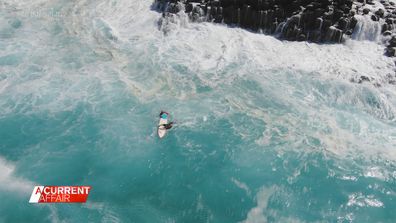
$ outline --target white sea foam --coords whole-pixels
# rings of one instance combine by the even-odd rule
[[[349,194],[349,199],[347,205],[348,206],[356,206],[363,207],[367,206],[372,207],[381,207],[384,205],[381,201],[377,199],[372,195],[368,195],[366,196],[361,193],[355,193],[350,195]]]
[[[122,221],[116,212],[113,211],[112,208],[103,203],[98,202],[94,202],[88,201],[87,203],[82,206],[88,209],[93,210],[94,210],[100,213],[102,217],[102,221],[105,222],[112,222],[116,223],[118,222],[122,222]]]
[[[2,157],[0,157],[0,192],[5,193],[12,193],[19,200],[23,203],[28,203],[28,199],[35,185],[40,185],[28,179],[16,176],[15,169],[17,168],[15,163],[8,161]],[[50,212],[49,219],[53,222],[57,223],[58,222],[62,222],[59,217],[57,208],[51,205],[42,204],[43,207],[48,208]]]
[[[343,176],[339,179],[350,181],[357,181],[357,177],[353,176]]]
[[[249,195],[250,197],[251,192],[248,186],[244,183],[234,178],[231,178],[231,181],[238,187],[246,192],[248,196]]]
[[[364,170],[363,175],[364,176],[368,178],[377,178],[377,179],[385,181],[392,180],[396,179],[396,172],[394,171],[392,172],[385,168],[377,166],[372,166],[374,167],[368,167]]]
[[[257,194],[256,196],[257,206],[251,209],[248,214],[246,220],[242,221],[245,223],[266,223],[267,221],[267,217],[265,214],[266,209],[271,195],[275,192],[275,188],[262,188]]]
[[[283,215],[283,214],[276,211],[272,210],[267,207],[271,197],[281,190],[281,189],[275,186],[269,188],[265,187],[261,188],[256,195],[255,199],[257,203],[257,205],[250,210],[247,215],[246,219],[241,222],[242,223],[264,223],[269,222],[269,219],[275,219],[280,222],[295,223],[300,223],[305,222],[297,218],[288,216],[287,217]]]
[[[15,176],[14,171],[15,173],[15,165],[9,162],[7,162],[2,158],[0,158],[0,190],[12,192],[18,192],[14,194],[18,194],[23,195],[25,196],[31,193],[32,189],[33,189],[34,183],[28,180]]]
[[[352,36],[353,39],[360,40],[368,40],[372,41],[379,42],[381,38],[381,31],[382,25],[380,22],[376,22],[372,20],[370,15],[356,15],[355,18],[357,18],[358,22],[355,28],[355,30]]]
[[[241,66],[248,65],[251,71],[262,69],[268,70],[275,69],[290,69],[303,71],[309,73],[313,72],[325,77],[332,78],[338,77],[348,80],[359,75],[364,75],[378,79],[389,73],[393,73],[394,64],[392,59],[383,56],[383,47],[371,42],[349,41],[345,44],[320,44],[280,41],[272,37],[253,33],[237,28],[227,28],[226,26],[207,23],[182,23],[174,27],[172,33],[165,36],[154,25],[161,15],[151,11],[149,2],[135,4],[128,1],[121,1],[111,7],[99,4],[96,10],[104,12],[104,20],[120,34],[121,39],[132,41],[143,36],[150,41],[155,40],[154,44],[158,47],[160,56],[170,56],[166,58],[168,63],[175,61],[187,66],[194,71],[212,71],[210,76],[201,76],[204,80],[209,82],[208,78],[215,78],[228,65],[236,63]],[[232,79],[233,74],[226,73],[214,80],[223,82]],[[154,42],[139,42],[143,47]],[[140,11],[136,14],[130,11],[135,9]],[[371,31],[361,31],[371,35]],[[117,10],[117,16],[113,15]]]

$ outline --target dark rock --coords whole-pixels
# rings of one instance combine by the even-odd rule
[[[325,35],[324,40],[327,42],[329,42],[333,40],[335,35],[336,29],[336,28],[332,26],[330,27],[329,27]]]
[[[221,6],[217,6],[216,9],[217,9],[216,12],[217,15],[222,15],[223,13],[223,7]]]
[[[383,24],[382,26],[381,33],[383,33],[390,30],[389,28],[390,28],[389,24]]]
[[[221,23],[223,20],[223,8],[220,6],[216,7],[213,7],[211,10],[211,18],[213,21],[213,22],[217,23]]]
[[[260,10],[262,11],[259,11],[258,16],[258,21],[259,19],[258,25],[258,29],[260,29],[264,28],[264,24],[265,20],[264,22],[265,16],[264,11]]]
[[[192,12],[193,8],[193,5],[191,3],[187,3],[185,7],[185,12],[188,13]]]
[[[325,19],[329,20],[333,20],[333,14],[335,13],[331,12],[328,12],[324,14],[323,17]]]
[[[323,23],[323,19],[321,18],[316,18],[314,28],[314,30],[319,30],[319,32],[321,28]]]
[[[353,31],[351,30],[347,30],[345,33],[345,35],[351,36],[353,33]]]
[[[354,30],[354,29],[357,24],[358,20],[354,17],[352,17],[349,26],[350,24],[349,28],[352,30]]]
[[[298,28],[297,30],[296,26],[289,26],[289,28],[288,26],[284,35],[284,37],[288,40],[292,41],[296,40],[297,32],[298,34]]]
[[[328,29],[329,29],[332,24],[331,20],[329,20],[325,19],[325,21],[324,19],[322,25],[322,29],[321,31],[325,33],[326,33]]]
[[[274,34],[276,29],[277,28],[279,23],[278,22],[276,18],[275,20],[272,24],[270,31],[270,34]]]
[[[298,41],[307,40],[315,42],[329,42],[336,43],[341,42],[344,34],[350,35],[357,23],[357,19],[353,16],[357,13],[352,9],[354,0],[156,0],[156,4],[159,5],[158,10],[165,14],[163,16],[173,16],[170,14],[177,14],[184,6],[184,10],[192,21],[209,21],[217,23],[233,24],[254,31],[262,31],[268,34],[272,34],[276,33],[278,37],[294,41]],[[392,26],[383,26],[383,32],[393,29],[393,21],[392,17],[388,15],[396,16],[396,10],[394,15],[389,13],[386,15],[387,23],[391,22]],[[377,10],[374,16],[372,16],[375,21],[385,16],[385,11]],[[369,14],[370,9],[364,9],[364,14]],[[358,12],[359,8],[354,7]]]
[[[179,12],[180,12],[181,8],[179,4],[175,3],[171,3],[168,5],[167,12],[175,14]]]
[[[389,41],[388,43],[388,47],[396,47],[396,36],[393,36]]]
[[[221,5],[224,9],[225,8],[232,6],[234,6],[237,5],[233,2],[235,1],[226,0],[220,0],[220,7]]]
[[[336,30],[334,34],[334,38],[331,40],[337,43],[341,43],[342,41],[343,36],[343,32],[341,30],[337,29]]]
[[[239,26],[241,26],[241,10],[242,9],[238,8],[236,14],[236,19],[237,17],[236,22],[236,24]]]
[[[379,20],[378,16],[374,15],[372,15],[371,18],[373,21],[379,21]]]
[[[263,11],[263,13],[261,19],[261,27],[262,29],[266,29],[267,28],[268,20],[268,11]]]
[[[251,14],[251,6],[249,5],[244,5],[242,11],[242,15],[241,26],[245,28],[249,28],[251,24],[250,18]]]
[[[305,34],[302,33],[298,36],[297,41],[305,41],[307,39]]]
[[[213,7],[217,7],[221,5],[220,1],[218,0],[212,0],[208,3]]]
[[[383,18],[384,16],[385,11],[382,9],[378,9],[375,13],[378,17]]]
[[[228,24],[231,23],[232,23],[232,19],[234,12],[233,14],[234,8],[233,6],[229,6],[225,8],[224,7],[223,14],[224,22]]]
[[[313,11],[315,9],[313,4],[310,4],[306,6],[306,11]]]
[[[314,15],[316,18],[322,16],[325,12],[326,11],[322,8],[317,8],[316,10],[315,8]]]
[[[314,17],[315,19],[314,15],[314,12],[312,11],[306,11],[303,18],[304,18],[303,23],[304,21],[305,26],[304,28],[308,30],[312,30],[314,25],[314,20],[315,22]]]
[[[308,35],[307,40],[310,41],[317,43],[322,41],[326,41],[321,39],[323,38],[322,37],[320,32],[309,32]]]
[[[384,32],[383,33],[384,36],[388,36],[392,35],[392,32],[388,30]]]
[[[370,78],[366,76],[360,76],[360,77],[358,81],[359,85],[360,84],[364,82],[370,82]]]
[[[349,8],[352,8],[353,2],[353,0],[346,0],[345,3]]]
[[[278,18],[283,18],[284,16],[284,10],[278,7],[277,6],[274,10],[274,16]]]
[[[385,55],[389,57],[394,57],[396,54],[396,48],[394,47],[387,47],[385,50]]]
[[[343,16],[344,12],[342,10],[336,9],[338,10],[335,10],[334,14],[333,21],[337,21]]]
[[[366,8],[363,9],[363,14],[368,14],[370,11],[370,9]]]
[[[341,10],[343,10],[344,14],[348,14],[351,10],[351,8],[349,7],[345,7]]]
[[[346,32],[346,31],[349,27],[348,28],[349,24],[349,20],[346,18],[341,18],[338,22],[338,28],[344,32]]]

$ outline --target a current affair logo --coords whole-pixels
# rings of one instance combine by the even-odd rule
[[[32,193],[30,198],[29,203],[85,203],[88,197],[91,187],[89,186],[35,186]]]

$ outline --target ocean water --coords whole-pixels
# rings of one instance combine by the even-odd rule
[[[211,23],[189,23],[184,14],[164,21],[158,26],[161,14],[152,9],[152,2],[144,0],[78,0],[2,0],[0,7],[0,222],[181,222],[185,223],[216,222],[222,223],[241,222],[253,223],[282,222],[396,222],[396,87],[385,82],[387,75],[394,75],[394,61],[383,56],[383,47],[369,20],[361,18],[355,38],[338,45],[333,45],[280,41],[272,37]],[[33,185],[91,185],[92,189],[87,204],[28,204]],[[169,111],[178,124],[160,141],[156,135],[159,110]],[[362,76],[372,78],[372,83],[357,84],[350,82]]]

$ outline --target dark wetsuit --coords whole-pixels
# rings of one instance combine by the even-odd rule
[[[171,122],[167,124],[162,125],[166,128],[164,129],[171,129],[173,126],[173,122]]]

